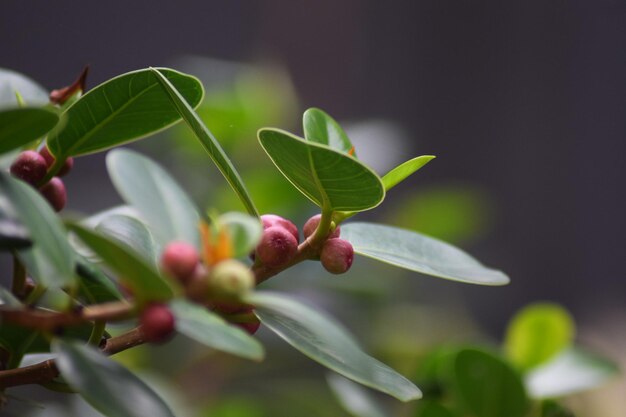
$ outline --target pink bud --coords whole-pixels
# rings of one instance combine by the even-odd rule
[[[194,246],[186,242],[180,241],[175,241],[168,244],[163,251],[161,257],[161,265],[163,270],[168,274],[177,279],[182,283],[185,283],[189,281],[200,261],[200,257],[198,252]]]
[[[43,180],[47,172],[47,165],[45,160],[41,155],[34,151],[25,151],[20,153],[16,160],[11,164],[10,171],[12,175],[30,184],[35,186],[42,180]]]
[[[59,212],[65,207],[67,200],[67,194],[65,186],[62,180],[57,177],[53,177],[48,183],[44,185],[40,188],[40,192],[47,201],[48,201],[55,211]]]
[[[304,237],[305,239],[314,234],[320,222],[321,218],[321,214],[318,214],[311,217],[305,224],[303,228]],[[337,238],[340,236],[340,226],[336,226],[329,234],[328,239]]]
[[[256,257],[264,264],[271,267],[279,266],[287,262],[297,253],[298,243],[293,235],[283,227],[273,226],[264,230],[262,237],[256,249]]]
[[[328,272],[335,274],[341,274],[347,272],[350,268],[353,262],[354,252],[352,245],[348,241],[337,238],[326,240],[322,248],[320,259],[323,266]]]
[[[155,343],[161,343],[166,341],[173,335],[175,328],[175,318],[169,307],[163,304],[151,304],[145,308],[141,314],[140,319],[141,328],[145,341]]]
[[[298,229],[296,225],[290,221],[280,216],[272,214],[266,214],[261,216],[264,230],[270,227],[278,226],[284,228],[288,231],[294,236],[297,242],[299,242],[299,233]]]

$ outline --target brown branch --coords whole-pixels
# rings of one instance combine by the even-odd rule
[[[2,371],[0,371],[0,390],[10,387],[31,384],[43,384],[53,380],[59,376],[59,371],[53,358],[40,363],[20,368]],[[101,346],[101,350],[105,355],[110,356],[141,344],[145,342],[141,331],[138,327],[119,336],[108,339]]]

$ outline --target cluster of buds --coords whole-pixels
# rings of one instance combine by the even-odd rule
[[[354,252],[352,245],[347,241],[340,238],[340,226],[331,223],[331,230],[323,244],[320,254],[320,260],[324,268],[329,272],[333,274],[341,274],[347,272],[350,268],[353,262]],[[321,215],[318,214],[310,218],[303,227],[303,232],[306,239],[315,233],[321,220]]]

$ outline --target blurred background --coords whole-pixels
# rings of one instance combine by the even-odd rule
[[[396,271],[358,259],[352,274],[337,279],[308,266],[271,283],[272,287],[299,293],[338,315],[371,350],[396,359],[391,365],[410,371],[411,350],[445,341],[481,339],[500,341],[509,318],[526,303],[539,300],[557,301],[570,310],[578,324],[580,342],[623,362],[626,348],[626,279],[623,266],[626,229],[624,186],[626,171],[626,2],[616,0],[530,1],[520,2],[427,0],[383,2],[371,0],[320,0],[313,2],[264,1],[84,2],[57,1],[34,4],[15,0],[3,0],[0,6],[0,66],[27,74],[50,90],[69,84],[86,64],[91,65],[88,88],[131,69],[166,65],[201,77],[208,92],[200,113],[241,169],[262,209],[292,218],[300,226],[316,210],[283,181],[261,153],[254,134],[259,127],[274,126],[301,133],[300,120],[303,109],[320,106],[345,126],[361,158],[382,174],[400,162],[420,154],[436,154],[437,159],[389,194],[384,206],[362,216],[434,235],[460,246],[486,264],[505,271],[513,280],[508,287],[477,287]],[[136,146],[164,163],[204,208],[242,209],[183,125]],[[106,175],[103,154],[78,159],[75,174],[67,178],[70,209],[90,214],[121,202]],[[596,395],[612,399],[590,416],[622,416],[625,399],[610,394],[620,389],[615,383]],[[242,372],[261,379],[281,369],[256,365]],[[209,382],[198,383],[191,375],[183,387],[196,386],[198,397]],[[219,361],[218,371],[229,375],[230,359]],[[277,363],[286,368],[292,357],[287,353]],[[310,383],[302,369],[302,384]]]

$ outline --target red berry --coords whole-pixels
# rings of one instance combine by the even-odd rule
[[[57,177],[53,177],[48,183],[44,185],[40,188],[40,192],[47,201],[48,201],[55,211],[59,212],[65,207],[67,200],[67,196],[66,189],[62,180]]]
[[[32,185],[37,185],[45,177],[47,170],[47,165],[45,160],[41,155],[34,151],[23,151],[12,164],[10,168],[10,171],[12,175]]]
[[[194,246],[188,243],[180,241],[175,241],[168,244],[163,251],[161,257],[161,265],[163,270],[168,274],[177,279],[182,283],[188,283],[200,261],[200,255]]]
[[[279,266],[287,262],[296,254],[298,246],[298,242],[290,232],[284,228],[279,226],[273,226],[264,230],[262,237],[256,249],[256,257],[264,264],[271,267]]]
[[[166,341],[173,335],[175,328],[175,319],[173,314],[169,308],[163,304],[151,304],[144,309],[140,317],[140,322],[141,328],[145,341],[155,343],[160,343]]]
[[[51,154],[48,148],[45,145],[39,152],[41,156],[45,159],[48,169],[53,165],[55,161],[55,157]],[[64,164],[56,175],[60,177],[65,176],[72,168],[75,160],[71,157],[65,160]]]
[[[314,234],[320,222],[321,218],[321,213],[313,216],[307,221],[303,227],[303,231],[305,239]],[[340,226],[336,226],[334,230],[329,234],[328,239],[337,238],[340,236]]]
[[[326,240],[322,248],[320,259],[323,266],[328,272],[335,274],[339,274],[347,272],[350,268],[353,262],[354,252],[352,245],[348,241],[337,238]]]
[[[280,216],[275,215],[271,214],[261,215],[262,224],[264,229],[277,226],[285,228],[288,231],[294,236],[297,242],[299,241],[299,233],[298,229],[296,225],[290,221]]]

